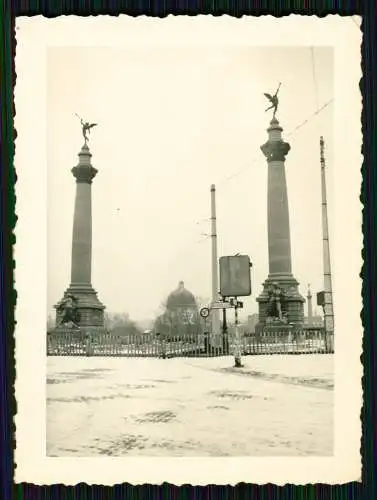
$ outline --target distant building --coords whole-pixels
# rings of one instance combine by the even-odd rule
[[[197,310],[197,305],[196,300],[194,296],[190,291],[185,288],[183,281],[180,281],[178,287],[173,291],[169,295],[167,299],[166,306],[167,309],[173,311],[187,311]]]
[[[194,296],[190,291],[185,288],[183,281],[180,281],[177,289],[171,292],[168,297],[166,303],[166,307],[164,313],[157,318],[155,322],[154,329],[155,333],[175,336],[178,335],[187,335],[197,333],[199,333],[201,328],[200,321],[199,310],[198,305]]]

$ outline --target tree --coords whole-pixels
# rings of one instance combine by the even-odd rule
[[[154,332],[163,335],[167,338],[174,338],[194,335],[201,333],[201,325],[198,311],[193,308],[187,307],[177,308],[169,310],[166,306],[164,312],[157,317],[154,323]]]
[[[195,298],[199,308],[206,307],[212,302],[210,298],[201,296],[199,296],[195,297]]]
[[[47,321],[47,331],[48,331],[52,330],[55,326],[55,321],[52,315],[50,314],[48,314]]]
[[[105,313],[105,325],[107,330],[111,333],[116,335],[125,336],[133,336],[142,334],[141,330],[134,321],[130,319],[129,315],[126,313]]]

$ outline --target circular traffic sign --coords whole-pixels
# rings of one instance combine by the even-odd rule
[[[201,317],[206,318],[209,316],[210,312],[209,308],[205,308],[207,307],[200,309],[200,313]]]

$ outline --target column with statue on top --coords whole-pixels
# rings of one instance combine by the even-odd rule
[[[280,88],[281,83],[273,96],[265,94],[271,104],[266,110],[273,109],[273,116],[267,131],[269,140],[260,147],[267,161],[268,175],[267,202],[268,252],[269,273],[264,283],[262,292],[257,299],[259,307],[259,321],[256,327],[256,332],[261,333],[267,331],[287,333],[297,328],[302,328],[304,321],[304,310],[303,305],[305,301],[298,288],[299,284],[292,271],[289,210],[285,169],[285,160],[290,150],[290,144],[282,139],[283,129],[276,117],[279,102],[278,95]]]
[[[55,305],[56,313],[56,324],[55,331],[71,329],[80,330],[85,334],[100,333],[105,332],[104,321],[104,311],[105,307],[99,300],[91,282],[92,258],[92,182],[98,171],[91,165],[91,154],[88,145],[88,135],[90,131],[97,124],[86,122],[80,118],[84,143],[79,154],[79,162],[71,171],[76,181],[76,192],[73,225],[71,263],[71,281],[61,300]]]

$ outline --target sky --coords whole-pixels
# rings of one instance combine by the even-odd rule
[[[218,244],[218,255],[248,254],[252,262],[252,296],[245,299],[241,317],[258,312],[256,299],[268,274],[267,209],[267,163],[259,148],[267,139],[267,128],[272,114],[264,112],[268,104],[263,92],[273,93],[282,81],[278,118],[291,148],[286,160],[286,170],[290,217],[293,274],[299,282],[301,294],[306,295],[309,282],[314,294],[323,288],[319,136],[324,135],[326,149],[330,242],[332,237],[333,145],[333,51],[331,47],[175,46],[126,48],[98,47],[54,47],[47,50],[48,259],[48,309],[50,313],[69,285],[75,182],[70,170],[78,161],[78,154],[83,142],[78,115],[99,125],[93,129],[89,142],[93,165],[99,171],[92,185],[93,220],[92,283],[108,312],[126,312],[136,321],[155,318],[166,296],[183,280],[190,291],[204,301],[211,297],[211,256],[210,227],[210,185],[216,184]]]

